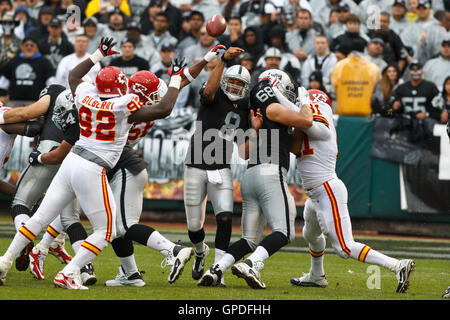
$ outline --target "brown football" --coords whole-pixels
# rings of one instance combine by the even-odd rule
[[[211,16],[206,25],[206,30],[209,35],[213,37],[217,37],[223,34],[225,30],[227,25],[226,21],[224,17],[218,14]]]

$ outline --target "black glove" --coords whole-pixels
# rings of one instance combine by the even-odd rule
[[[118,54],[119,52],[112,50],[113,46],[117,44],[111,36],[111,38],[107,37],[102,37],[98,48],[102,53],[105,56],[113,55],[114,54]]]
[[[39,160],[39,156],[41,155],[41,152],[39,151],[34,151],[30,153],[29,158],[29,163],[33,166],[35,166],[41,164],[43,163]]]
[[[176,59],[171,58],[171,67],[169,75],[171,77],[175,75],[182,75],[184,71],[184,68],[186,65],[184,56],[183,58],[177,58],[179,57],[175,58]]]

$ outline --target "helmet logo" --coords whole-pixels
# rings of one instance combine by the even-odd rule
[[[133,83],[132,86],[132,90],[135,92],[139,93],[143,93],[147,91],[147,88],[143,85],[139,83]]]
[[[327,98],[324,94],[320,93],[314,93],[312,94],[313,100],[314,101],[321,101],[327,103]]]
[[[121,84],[126,84],[127,82],[126,77],[124,73],[119,73],[117,76],[117,81]]]

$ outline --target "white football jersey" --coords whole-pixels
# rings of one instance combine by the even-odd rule
[[[147,134],[151,128],[153,123],[153,121],[148,121],[150,122],[137,122],[133,124],[131,129],[129,132],[128,140],[129,145],[133,147],[137,145],[141,139],[143,139]],[[158,85],[159,96],[162,100],[162,98],[166,93],[168,89],[166,84],[165,83],[165,82],[160,79],[159,80],[159,87]]]
[[[16,137],[16,134],[9,134],[4,131],[0,128],[0,168],[4,166],[8,160],[12,149],[14,144],[14,141]],[[5,106],[1,106],[0,109],[0,113],[3,113],[9,110],[11,110],[11,108]]]
[[[311,128],[304,131],[321,132],[314,129],[329,130],[325,138],[319,136],[309,135],[305,132],[303,143],[301,147],[301,151],[297,153],[297,167],[303,184],[306,189],[310,189],[318,186],[336,177],[335,169],[337,156],[338,152],[336,130],[333,122],[332,109],[326,103],[320,102],[312,102],[311,107],[313,111],[313,126],[323,126],[321,127]]]
[[[106,162],[111,168],[114,167],[119,159],[128,137],[129,131],[133,124],[128,122],[128,117],[141,108],[142,104],[136,94],[127,94],[120,97],[103,100],[99,97],[98,91],[95,85],[87,82],[83,82],[77,86],[75,94],[75,104],[79,112],[80,138],[75,144],[93,153]]]

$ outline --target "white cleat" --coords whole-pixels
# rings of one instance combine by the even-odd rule
[[[169,252],[165,259],[162,261],[161,266],[163,267],[167,266],[171,266],[171,270],[168,277],[168,282],[172,284],[177,280],[182,273],[184,269],[185,265],[191,258],[194,253],[193,248],[189,248],[178,245],[175,245],[171,252]]]
[[[203,248],[203,250],[202,254],[197,254],[195,251],[195,255],[194,262],[192,272],[192,278],[195,280],[199,280],[202,276],[204,271],[204,267],[206,259],[209,254],[209,246],[204,243]]]
[[[36,245],[29,254],[29,267],[30,271],[36,280],[45,280],[44,269],[44,263],[46,256],[45,252],[44,254],[40,249],[38,249]]]
[[[56,241],[53,241],[49,248],[49,253],[56,257],[62,264],[67,264],[72,260],[72,256],[66,251],[65,246],[65,240],[59,241],[54,240]]]
[[[240,278],[242,278],[246,281],[248,285],[254,289],[265,289],[266,285],[261,281],[260,276],[260,271],[264,268],[264,264],[262,262],[254,263],[251,260],[247,259],[239,263],[232,266],[231,270],[233,275],[235,275]]]
[[[59,288],[75,290],[88,290],[88,287],[82,285],[79,273],[67,273],[59,272],[55,277],[53,282],[54,282],[55,287]]]
[[[299,277],[291,278],[290,283],[297,286],[308,287],[319,287],[323,288],[327,287],[328,283],[325,275],[321,276],[315,276],[310,273],[306,274],[305,274],[301,277]]]
[[[114,280],[107,280],[105,284],[106,286],[115,287],[131,286],[138,287],[142,287],[146,285],[146,284],[143,279],[141,274],[139,271],[132,274],[125,274],[123,268],[121,267],[123,266],[119,267],[119,273]]]
[[[219,286],[221,283],[222,278],[223,280],[223,274],[221,270],[219,268],[217,264],[212,266],[207,270],[198,283],[198,286]]]
[[[415,264],[413,260],[409,259],[404,259],[399,261],[397,266],[396,269],[396,277],[398,281],[398,285],[396,291],[398,293],[405,293],[407,290],[409,286],[409,281],[411,273],[415,270]]]
[[[0,285],[3,285],[6,281],[6,276],[8,272],[12,265],[12,260],[7,258],[6,255],[1,257],[0,258]]]

